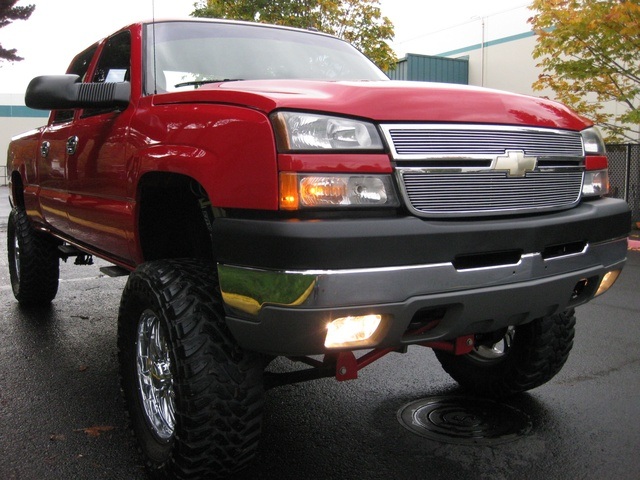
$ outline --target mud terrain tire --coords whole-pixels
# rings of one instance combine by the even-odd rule
[[[567,359],[572,348],[575,330],[575,317],[573,310],[538,319],[526,324],[514,327],[492,334],[477,335],[474,350],[469,354],[458,356],[442,351],[435,350],[436,356],[447,373],[464,388],[477,395],[496,398],[506,397],[535,388],[549,381],[561,370]]]
[[[131,424],[149,471],[153,477],[186,478],[224,478],[246,466],[255,454],[260,436],[263,399],[263,364],[259,355],[240,349],[227,329],[214,266],[193,260],[161,260],[144,264],[131,274],[123,293],[119,312],[118,341],[121,383]]]
[[[13,208],[9,216],[7,234],[8,260],[11,286],[15,297],[22,306],[41,306],[49,304],[55,297],[58,291],[59,275],[59,264],[58,241],[37,231],[31,225],[25,211],[19,208]]]

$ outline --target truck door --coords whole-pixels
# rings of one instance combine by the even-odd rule
[[[68,226],[67,204],[69,197],[67,150],[74,140],[74,117],[76,113],[74,110],[57,110],[52,112],[48,126],[43,130],[37,155],[36,167],[37,175],[37,181],[40,187],[39,200],[39,206],[45,222],[55,229],[65,232]],[[93,45],[75,57],[66,73],[79,75],[81,79],[85,77],[93,57],[97,49],[97,45]]]
[[[128,263],[131,257],[127,243],[133,239],[133,201],[128,194],[129,189],[127,173],[127,136],[133,108],[122,109],[84,109],[74,123],[72,134],[74,138],[73,148],[67,149],[67,171],[70,196],[68,200],[69,231],[76,240],[96,248]],[[129,31],[123,31],[113,36],[106,41],[92,74],[91,82],[121,82],[130,80],[131,68],[130,64],[131,36]]]

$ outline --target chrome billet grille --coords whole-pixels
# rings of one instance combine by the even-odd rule
[[[572,207],[578,203],[581,195],[584,166],[583,140],[580,132],[548,128],[491,125],[429,124],[384,124],[381,128],[395,163],[398,181],[407,205],[414,214],[426,217],[452,217],[515,214],[558,210]]]
[[[426,173],[400,170],[400,174],[407,198],[417,214],[427,216],[468,216],[494,214],[519,213],[566,208],[573,206],[579,201],[584,173],[580,171],[556,172],[529,172],[523,177],[508,177],[505,172],[453,173]]]
[[[453,157],[487,155],[502,155],[507,150],[521,150],[527,155],[542,157],[580,157],[584,156],[580,132],[538,128],[502,126],[470,126],[466,127],[443,125],[408,125],[383,125],[383,130],[397,160],[405,158]]]

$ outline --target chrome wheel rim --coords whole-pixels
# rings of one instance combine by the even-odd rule
[[[162,441],[168,441],[173,435],[175,428],[175,396],[171,371],[171,363],[167,341],[161,328],[159,318],[152,312],[148,310],[142,313],[138,324],[136,362],[139,391],[147,422],[156,437]]]
[[[479,342],[472,353],[473,356],[478,359],[484,361],[492,361],[501,359],[509,354],[512,348],[515,334],[515,327],[509,325],[503,337],[494,343],[489,342],[485,343]]]
[[[13,252],[12,259],[13,265],[15,272],[15,276],[16,282],[20,282],[20,246],[17,234],[14,233],[13,238]]]

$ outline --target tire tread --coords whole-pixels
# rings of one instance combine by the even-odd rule
[[[8,243],[9,265],[12,289],[15,297],[22,306],[40,306],[49,304],[56,297],[59,283],[59,255],[57,247],[59,242],[48,236],[35,230],[30,223],[28,216],[24,210],[14,207],[10,213],[8,229]],[[17,236],[20,247],[20,273],[16,276],[14,259],[10,256],[16,251],[12,243]]]
[[[170,454],[163,462],[147,461],[147,467],[156,473],[169,474],[176,478],[223,478],[245,467],[252,459],[256,452],[261,430],[263,395],[261,358],[257,355],[240,349],[224,322],[223,307],[218,288],[215,267],[195,260],[163,260],[144,264],[132,275],[123,294],[120,311],[119,344],[123,390],[128,390],[127,350],[130,346],[131,320],[127,310],[140,291],[151,289],[157,292],[156,300],[165,312],[169,327],[169,341],[173,346],[173,358],[179,358],[174,373],[174,387],[176,394],[176,432]],[[128,405],[130,416],[139,415]]]
[[[573,310],[538,319],[517,327],[512,351],[501,361],[489,364],[475,360],[471,354],[459,356],[436,350],[435,353],[443,368],[452,378],[464,388],[478,395],[496,398],[502,398],[533,389],[546,383],[559,373],[566,362],[573,346],[576,320]]]

